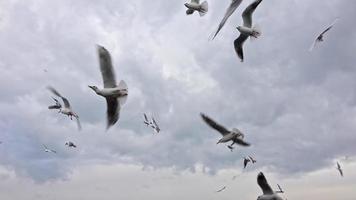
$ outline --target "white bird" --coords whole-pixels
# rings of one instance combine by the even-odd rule
[[[48,86],[50,87],[47,87],[53,94],[61,98],[64,104],[64,108],[62,108],[62,105],[59,111],[59,112],[70,117],[71,121],[73,116],[74,118],[75,116],[77,123],[78,129],[81,130],[81,125],[79,120],[79,116],[73,111],[69,102],[67,99],[68,98],[63,97],[57,90],[52,87]]]
[[[153,117],[152,118],[152,128],[156,131],[154,132],[159,133],[160,131],[160,129],[157,123]]]
[[[238,7],[241,4],[242,0],[232,0],[228,8],[227,9],[223,18],[219,25],[217,30],[214,35],[212,39],[214,39],[222,28],[228,19]]]
[[[343,177],[343,170],[342,170],[340,165],[338,161],[337,163],[337,169],[342,177]]]
[[[69,147],[76,148],[77,147],[73,142],[69,141],[64,144]]]
[[[226,189],[226,186],[224,186],[224,187],[216,191],[217,192],[221,192]]]
[[[46,145],[42,144],[44,148],[44,151],[47,153],[57,153],[55,150],[49,149]]]
[[[101,96],[105,97],[107,104],[107,130],[118,121],[120,115],[120,111],[121,107],[126,101],[128,94],[128,89],[126,84],[124,81],[120,81],[119,85],[117,85],[114,70],[113,68],[110,54],[104,47],[97,45],[97,49],[99,57],[100,63],[100,70],[102,75],[104,86],[103,90],[95,86],[87,86],[96,92],[95,93]]]
[[[190,1],[192,2],[183,4],[188,8],[186,12],[187,15],[190,15],[194,13],[194,11],[198,11],[198,12],[200,16],[204,16],[208,11],[208,3],[209,2],[205,1],[204,2],[200,4],[200,0],[192,0]]]
[[[250,144],[244,141],[244,134],[239,130],[235,128],[234,128],[230,131],[221,125],[217,123],[209,117],[202,113],[201,114],[202,119],[203,119],[209,126],[217,131],[222,134],[223,138],[220,139],[217,143],[217,144],[221,143],[225,143],[231,141],[232,141],[231,148],[235,143],[243,146],[250,146]]]
[[[243,48],[243,46],[244,42],[250,37],[254,38],[258,38],[261,34],[261,32],[256,26],[252,28],[252,15],[255,10],[257,7],[262,1],[263,0],[256,0],[246,8],[242,14],[243,22],[243,26],[238,26],[237,28],[240,33],[239,37],[234,41],[234,47],[238,57],[239,57],[242,63],[244,59]]]
[[[264,195],[258,196],[257,200],[282,200],[282,199],[278,194],[274,192],[268,183],[263,173],[261,172],[260,172],[257,177],[257,182],[261,189],[262,189]]]
[[[324,41],[324,34],[330,30],[336,23],[338,20],[338,18],[336,18],[333,23],[328,26],[322,33],[320,33],[314,41],[312,45],[309,50],[310,51],[311,51],[315,48],[317,44]]]

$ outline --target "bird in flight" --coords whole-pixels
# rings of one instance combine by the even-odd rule
[[[205,1],[204,2],[200,4],[200,0],[192,0],[190,1],[192,2],[183,4],[188,8],[186,12],[187,15],[191,15],[192,14],[196,11],[198,12],[201,17],[205,15],[208,11],[208,3],[209,2]]]
[[[50,149],[45,145],[43,143],[44,151],[47,153],[57,153],[55,150],[51,149]]]
[[[234,41],[234,47],[237,55],[242,63],[244,60],[243,45],[244,43],[249,37],[254,38],[258,38],[261,34],[261,32],[257,26],[253,27],[252,26],[252,15],[255,10],[257,7],[262,1],[263,0],[256,0],[246,8],[242,14],[243,22],[243,26],[238,26],[237,28],[240,33],[239,37]]]
[[[313,51],[313,49],[318,45],[316,44],[320,43],[324,41],[324,34],[325,34],[333,28],[333,27],[339,19],[337,17],[333,22],[333,23],[328,26],[325,30],[320,33],[314,41],[312,45],[309,50],[309,51]]]
[[[78,129],[81,130],[81,125],[79,120],[79,116],[73,111],[69,102],[68,99],[63,96],[54,88],[50,86],[47,88],[55,95],[61,98],[64,104],[64,108],[58,103],[59,104],[58,106],[56,105],[53,107],[51,107],[50,105],[49,109],[55,109],[54,107],[59,107],[59,113],[61,113],[70,117],[71,121],[73,116],[74,118],[75,116],[77,123]],[[57,100],[54,101],[58,102]]]
[[[232,147],[235,143],[236,144],[243,146],[250,146],[250,144],[244,141],[244,134],[239,130],[235,128],[234,127],[231,131],[227,129],[223,126],[219,124],[205,114],[201,113],[201,116],[204,122],[206,122],[209,126],[217,131],[223,136],[217,143],[217,144],[221,143],[225,143],[231,141],[232,141],[232,144],[228,146]]]
[[[261,172],[260,172],[257,177],[257,182],[263,192],[263,195],[259,196],[258,196],[257,200],[282,200],[282,199],[278,194],[274,192],[268,183],[263,173]]]
[[[99,89],[98,87],[94,86],[87,86],[94,91],[97,95],[102,96],[106,99],[107,105],[107,130],[118,121],[120,115],[120,111],[122,106],[126,101],[128,94],[128,88],[126,84],[123,80],[117,86],[115,73],[112,64],[110,53],[104,47],[97,45],[97,49],[99,57],[100,65],[100,69],[103,81],[104,87],[103,89]]]
[[[337,164],[337,169],[342,177],[344,176],[343,171],[338,161]]]

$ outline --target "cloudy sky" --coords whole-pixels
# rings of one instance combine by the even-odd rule
[[[0,131],[0,199],[63,199],[133,199],[163,200],[168,199],[255,199],[262,193],[256,182],[258,172],[263,171],[274,188],[277,183],[284,187],[287,199],[354,200],[356,183],[356,55],[355,3],[348,0],[264,0],[254,14],[254,22],[262,28],[262,38],[245,42],[245,63],[240,63],[234,51],[233,42],[239,33],[236,27],[241,24],[241,11],[253,0],[245,0],[213,41],[209,40],[229,4],[229,0],[209,0],[209,12],[202,18],[197,14],[186,16],[185,0],[168,1],[78,0],[0,0]],[[126,81],[129,88],[129,96],[117,124],[106,132],[106,104],[104,99],[93,92],[87,85],[102,86],[95,44],[104,45],[111,53],[117,79]],[[219,135],[202,122],[199,112],[205,113],[230,128],[238,127],[253,146],[246,148],[239,147],[232,153],[223,145],[216,145]],[[74,121],[47,108],[52,102],[51,93],[45,88],[52,85],[71,101],[73,109],[79,114],[84,129],[79,132]],[[341,18],[336,26],[326,35],[325,42],[312,52],[307,52],[316,35],[337,17]],[[142,123],[144,112],[155,116],[163,131],[157,136]],[[242,171],[242,158],[250,154],[259,161]],[[345,170],[345,177],[341,178],[335,168],[337,160]],[[42,143],[58,151],[57,155],[44,153]],[[70,150],[63,144],[72,140],[79,148]],[[221,193],[213,192],[226,185],[227,189]]]

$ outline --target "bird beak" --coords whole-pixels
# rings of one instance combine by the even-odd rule
[[[94,87],[93,86],[89,86],[88,84],[88,87],[94,90]]]

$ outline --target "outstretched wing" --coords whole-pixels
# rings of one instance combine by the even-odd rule
[[[252,26],[252,15],[255,10],[257,7],[262,1],[263,0],[256,0],[246,8],[242,14],[243,22],[244,26],[247,27],[251,28]]]
[[[263,173],[261,171],[258,175],[257,180],[258,185],[259,185],[263,192],[263,194],[267,195],[272,194],[274,193],[267,181]]]
[[[61,98],[64,104],[65,108],[70,108],[70,104],[68,100],[64,97],[54,88],[50,86],[46,87],[55,95]]]
[[[81,129],[82,129],[80,121],[78,116],[76,116],[76,120],[79,132]]]
[[[337,18],[336,18],[333,23],[328,26],[320,35],[323,35],[331,29],[339,19]]]
[[[107,104],[107,129],[108,129],[117,122],[119,118],[120,106],[117,98],[106,98]]]
[[[229,131],[224,127],[216,122],[212,119],[206,115],[202,113],[201,112],[201,116],[204,121],[212,128],[216,130],[222,134],[224,137],[225,135],[230,133],[230,131]]]
[[[238,138],[236,138],[235,137],[234,142],[242,146],[250,146],[250,144]]]
[[[243,46],[244,42],[248,39],[249,36],[248,35],[240,34],[240,36],[234,41],[234,45],[235,51],[237,55],[240,59],[240,60],[242,63],[244,59],[243,50]]]
[[[113,68],[110,53],[103,47],[98,45],[97,47],[98,51],[100,64],[100,68],[103,80],[104,88],[113,88],[117,86],[116,83],[115,73]]]
[[[230,5],[226,11],[226,12],[222,20],[219,25],[217,30],[214,35],[212,39],[214,39],[222,28],[226,22],[227,20],[233,13],[238,7],[241,4],[242,0],[232,0],[231,4]]]

